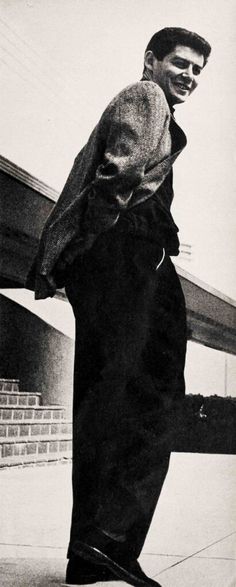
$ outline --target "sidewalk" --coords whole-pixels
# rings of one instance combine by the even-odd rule
[[[163,587],[236,587],[236,456],[212,455],[173,454],[167,479],[140,559],[144,570],[152,577],[157,579]],[[66,551],[69,533],[71,506],[71,465],[61,464],[52,466],[5,470],[0,472],[0,587],[52,587],[59,586],[65,579]],[[120,582],[114,584],[119,587]]]

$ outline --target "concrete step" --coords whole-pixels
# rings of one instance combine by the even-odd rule
[[[0,378],[0,391],[20,392],[19,391],[19,380],[17,379],[6,379]]]
[[[0,461],[0,470],[2,470],[11,467],[28,466],[43,464],[46,465],[53,462],[58,463],[64,461],[70,461],[72,457],[71,449],[65,451],[61,450],[60,452],[52,453],[54,452],[46,453],[40,453],[36,455],[32,454],[18,455],[9,457],[1,458]]]
[[[0,420],[2,424],[5,420],[16,421],[21,421],[30,420],[34,421],[55,420],[63,420],[65,413],[65,409],[61,406],[56,405],[56,406],[51,405],[49,406],[21,406],[17,407],[7,406],[0,406]]]
[[[71,459],[72,455],[72,424],[70,420],[65,419],[66,412],[64,407],[60,405],[41,405],[41,393],[19,392],[19,380],[13,379],[0,379],[0,380],[0,468],[4,468],[12,466],[39,464],[46,464],[50,462],[56,462]]]
[[[11,441],[16,442],[19,437],[30,437],[60,434],[68,434],[72,435],[72,423],[67,420],[63,420],[58,422],[54,420],[44,420],[43,423],[39,422],[35,422],[35,423],[30,420],[16,421],[13,424],[12,420],[5,420],[0,423],[0,441],[7,438],[11,443]]]
[[[0,406],[5,407],[9,406],[13,407],[24,406],[36,406],[40,405],[41,401],[41,394],[39,393],[24,392],[10,391],[4,391],[0,390]]]
[[[41,461],[56,460],[63,458],[66,452],[67,457],[71,458],[72,443],[71,434],[56,434],[53,437],[49,435],[44,437],[40,436],[35,436],[33,439],[26,436],[18,438],[19,439],[11,438],[1,439],[0,446],[0,467]]]

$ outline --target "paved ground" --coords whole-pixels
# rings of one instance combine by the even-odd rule
[[[236,587],[236,456],[173,454],[168,475],[141,558],[143,568],[150,576],[155,577],[163,587]],[[0,587],[58,587],[64,581],[66,549],[69,532],[71,501],[71,491],[70,486],[71,468],[69,464],[0,471]],[[119,587],[119,583],[112,584]]]

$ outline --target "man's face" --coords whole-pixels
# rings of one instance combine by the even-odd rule
[[[184,102],[197,86],[200,73],[204,65],[204,57],[193,49],[187,46],[177,45],[174,50],[163,58],[163,60],[158,60],[157,58],[153,57],[152,67],[153,81],[159,84],[164,92],[168,102],[171,105]]]

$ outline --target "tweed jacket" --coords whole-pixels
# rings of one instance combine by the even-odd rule
[[[58,285],[57,272],[61,276],[66,268],[78,254],[82,254],[92,246],[96,246],[95,241],[101,233],[111,228],[126,211],[151,197],[160,186],[169,172],[174,161],[186,144],[186,136],[174,120],[162,89],[152,81],[142,80],[123,89],[109,104],[86,144],[77,156],[63,190],[43,230],[36,264],[35,293],[36,299],[53,296],[58,286],[63,287],[63,278]],[[174,141],[170,126],[174,127]]]

